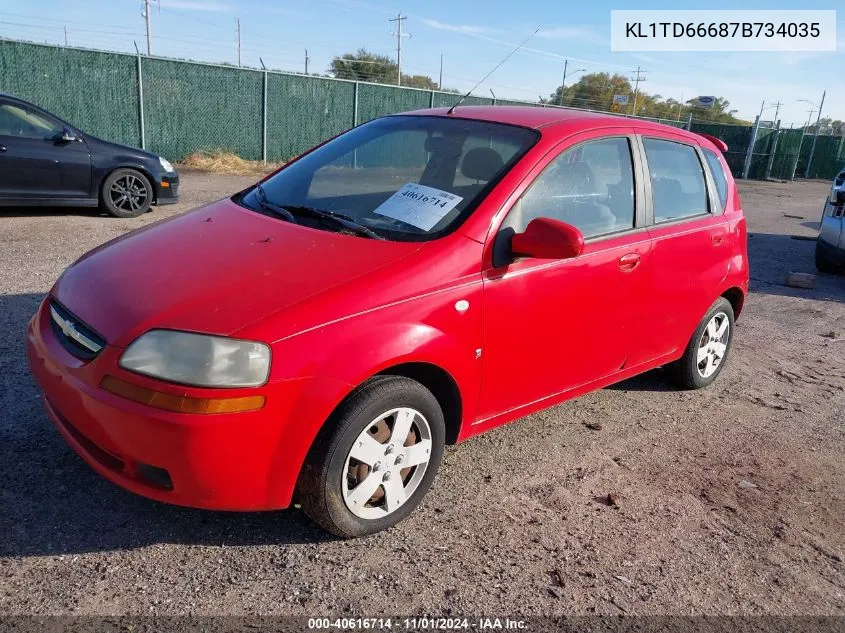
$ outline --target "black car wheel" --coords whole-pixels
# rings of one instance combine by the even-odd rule
[[[821,247],[819,242],[817,241],[815,251],[815,266],[819,272],[827,274],[838,274],[842,272],[843,266],[831,260]]]
[[[139,216],[149,211],[153,201],[153,189],[148,179],[141,173],[132,169],[119,169],[110,174],[104,181],[101,193],[101,199],[102,205],[111,215],[122,218],[130,218]]]

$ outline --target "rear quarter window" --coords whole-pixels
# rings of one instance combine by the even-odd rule
[[[727,201],[727,179],[721,162],[715,153],[703,147],[704,154],[714,180],[720,202],[721,208],[724,209]]]

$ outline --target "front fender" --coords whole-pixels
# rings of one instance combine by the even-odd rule
[[[359,385],[374,375],[405,363],[426,363],[437,366],[449,374],[457,386],[462,402],[462,426],[471,423],[475,416],[481,376],[481,360],[475,356],[481,345],[481,283],[470,293],[466,287],[447,290],[426,298],[421,298],[323,326],[281,341],[274,345],[274,359],[282,365],[280,385],[288,385],[294,377],[299,386],[294,393],[279,394],[292,400],[287,405],[273,468],[274,474],[269,492],[276,507],[289,505],[300,469],[317,434],[339,404]],[[469,300],[470,308],[460,313],[453,305],[460,299]]]

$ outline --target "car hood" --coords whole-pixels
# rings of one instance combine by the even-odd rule
[[[64,272],[51,293],[63,305],[112,344],[122,348],[148,329],[165,328],[229,335],[266,316],[395,262],[419,249],[420,243],[381,241],[303,227],[248,210],[227,199],[128,234],[91,251]]]
[[[85,134],[84,137],[90,149],[93,151],[119,152],[126,155],[130,155],[143,160],[149,160],[157,162],[160,155],[139,148],[110,141],[95,137],[89,134]]]

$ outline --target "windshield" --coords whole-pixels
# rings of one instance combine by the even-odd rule
[[[538,134],[532,130],[498,123],[430,116],[392,116],[376,120],[349,131],[293,163],[242,197],[240,204],[284,220],[292,214],[298,224],[368,237],[367,231],[391,240],[424,240],[439,236],[457,227],[493,185],[536,141]]]

